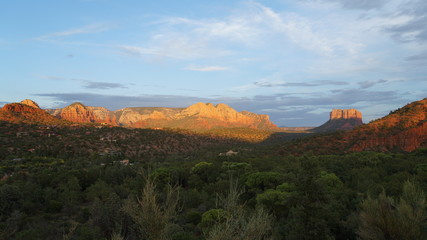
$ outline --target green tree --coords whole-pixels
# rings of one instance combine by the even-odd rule
[[[94,200],[90,209],[91,217],[92,222],[94,226],[98,227],[102,233],[105,238],[113,234],[113,231],[118,229],[120,227],[122,218],[122,212],[120,211],[121,207],[121,202],[119,197],[115,193],[111,193],[107,198],[102,200],[98,199]]]
[[[8,217],[14,210],[18,210],[21,207],[23,196],[20,190],[17,186],[8,184],[2,184],[4,185],[0,185],[0,219],[4,219]]]
[[[369,196],[362,202],[362,210],[359,214],[360,225],[359,226],[358,234],[362,239],[371,240],[384,240],[388,239],[393,240],[410,240],[427,239],[426,224],[427,215],[426,210],[427,205],[424,193],[412,183],[408,181],[404,183],[402,195],[398,201],[396,201],[392,198],[387,196],[384,191],[375,199]]]
[[[317,160],[312,158],[302,158],[300,161],[300,169],[298,169],[298,174],[295,186],[295,205],[290,210],[288,218],[286,219],[285,230],[282,234],[286,236],[286,239],[300,239],[304,240],[313,239],[331,239],[331,232],[329,222],[331,222],[332,214],[328,209],[329,200],[325,185],[321,177],[321,173]]]
[[[225,197],[219,198],[219,203],[222,207],[224,211],[215,211],[215,214],[208,214],[214,217],[210,219],[215,221],[215,223],[207,232],[204,232],[207,240],[261,240],[272,239],[272,234],[274,219],[272,215],[262,208],[258,208],[252,211],[244,208],[246,207],[239,203],[240,196],[243,192],[237,186],[237,182],[231,182],[229,191]],[[216,214],[218,217],[214,218]]]
[[[191,170],[192,173],[195,174],[202,180],[206,183],[214,183],[219,174],[219,169],[216,168],[213,163],[204,162],[200,162],[196,164]]]
[[[262,193],[257,194],[256,198],[257,204],[262,206],[267,209],[271,210],[277,217],[286,217],[294,199],[296,194],[294,185],[288,183],[284,183],[273,189],[268,189]]]
[[[246,178],[245,185],[249,187],[249,188],[256,189],[264,191],[266,189],[273,189],[277,186],[282,183],[284,179],[284,175],[280,173],[276,172],[254,172],[256,173],[249,174]]]
[[[151,178],[146,178],[146,182],[140,197],[135,200],[133,199],[128,199],[124,206],[124,210],[133,220],[139,227],[145,239],[152,240],[168,240],[170,237],[168,230],[172,223],[176,215],[179,199],[179,192],[177,187],[167,186],[165,196],[162,196],[156,189],[156,184]],[[161,201],[162,197],[164,201]]]

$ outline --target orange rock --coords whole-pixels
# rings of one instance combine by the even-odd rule
[[[268,115],[260,115],[246,111],[238,112],[232,108],[225,104],[214,105],[210,103],[197,103],[185,108],[171,108],[157,107],[126,108],[112,112],[104,108],[84,106],[82,103],[75,103],[62,109],[52,110],[51,114],[60,118],[75,122],[85,122],[108,123],[113,125],[117,125],[140,128],[173,128],[196,129],[208,129],[216,127],[246,127],[260,129],[279,129],[276,125],[270,121]]]
[[[40,109],[39,105],[35,102],[29,99],[26,99],[24,100],[19,103],[24,104],[25,104],[25,105]]]
[[[61,119],[64,119],[73,122],[85,123],[89,122],[96,123],[105,123],[113,125],[117,125],[116,116],[110,111],[105,108],[101,107],[92,107],[83,105],[82,103],[76,102],[62,109],[57,110],[53,112],[53,115]]]
[[[52,116],[48,113],[38,107],[37,103],[30,100],[28,101],[22,101],[25,103],[15,103],[7,104],[2,108],[0,110],[0,120],[15,123],[41,124],[67,124],[67,123],[56,118]]]
[[[352,119],[350,118],[362,119],[362,113],[359,111],[355,109],[333,109],[331,113],[330,114],[330,119]]]

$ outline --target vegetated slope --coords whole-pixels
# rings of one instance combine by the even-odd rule
[[[65,158],[83,157],[89,159],[95,156],[101,156],[118,159],[124,159],[126,158],[141,161],[162,158],[174,154],[192,154],[198,151],[208,148],[214,149],[221,146],[225,147],[222,151],[227,149],[236,144],[241,145],[240,141],[215,137],[204,136],[192,133],[188,131],[168,130],[136,129],[131,129],[119,127],[96,127],[84,125],[60,126],[53,126],[18,124],[2,121],[0,121],[0,158],[7,156],[23,156],[30,155],[45,156]]]
[[[281,146],[279,152],[282,154],[302,154],[310,152],[316,154],[323,154],[365,151],[394,152],[404,151],[410,152],[422,147],[427,147],[427,98],[422,100],[411,103],[398,110],[392,112],[387,116],[365,125],[360,126],[351,131],[319,135],[296,141],[292,143]]]
[[[135,129],[87,124],[78,124],[56,118],[38,107],[36,103],[25,100],[21,103],[6,104],[0,111],[0,158],[12,155],[20,156],[30,154],[34,154],[42,156],[65,157],[77,157],[82,156],[86,157],[96,155],[118,158],[129,158],[146,160],[173,154],[182,154],[195,152],[208,147],[228,146],[242,142],[231,138],[215,136],[208,134],[203,135],[183,130],[171,130]],[[89,112],[87,107],[75,104],[79,111],[85,113],[86,119],[97,119]]]
[[[347,137],[349,139],[358,139],[351,148],[352,151],[371,150],[377,149],[383,151],[396,149],[410,152],[420,147],[427,146],[427,98],[423,99],[423,100],[411,103],[402,108],[391,113],[385,117],[360,128]]]
[[[40,124],[55,125],[59,125],[70,124],[70,122],[58,119],[54,117],[45,111],[39,108],[37,104],[29,100],[25,100],[20,103],[15,103],[7,104],[2,108],[0,110],[0,120],[9,122],[14,123]]]

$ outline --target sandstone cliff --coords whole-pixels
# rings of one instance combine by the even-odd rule
[[[350,119],[354,118],[358,119],[362,119],[362,115],[361,112],[355,109],[333,109],[330,114],[330,120],[337,119]]]
[[[82,123],[106,123],[112,125],[117,125],[116,117],[114,113],[105,108],[101,107],[92,107],[83,105],[82,103],[76,102],[62,109],[58,109],[49,111],[50,113],[60,119],[69,120],[67,121]]]
[[[140,107],[126,108],[115,111],[109,111],[105,108],[84,106],[82,103],[75,103],[62,109],[50,110],[51,114],[59,118],[75,122],[85,122],[106,123],[112,125],[118,125],[127,127],[144,128],[172,128],[195,129],[199,130],[203,129],[247,127],[256,129],[275,130],[279,128],[270,121],[268,115],[260,115],[245,111],[239,112],[225,104],[214,105],[210,103],[197,103],[185,108],[146,107]]]
[[[94,112],[89,109],[84,105],[80,103],[77,102],[70,105],[64,108],[57,112],[55,116],[61,119],[65,119],[74,122],[84,123],[85,122],[95,122],[95,116]]]
[[[29,99],[26,99],[22,101],[19,103],[24,104],[31,107],[38,109],[40,109],[39,105],[35,102]]]
[[[357,126],[359,126],[363,124],[362,119],[362,113],[359,111],[355,109],[333,109],[330,114],[330,118],[327,122],[320,126],[311,130],[314,132],[328,132],[342,130],[350,130]]]

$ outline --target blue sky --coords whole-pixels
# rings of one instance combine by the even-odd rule
[[[157,1],[117,0],[15,0],[0,2],[0,84],[0,105],[29,98],[36,101],[44,108],[63,107],[77,101],[93,106],[102,106],[112,110],[133,106],[185,107],[197,102],[225,103],[239,111],[246,110],[262,114],[268,114],[275,123],[282,126],[318,126],[328,119],[330,110],[334,108],[356,108],[363,112],[365,122],[384,116],[390,111],[409,103],[427,97],[427,0],[277,0],[263,1],[203,0]]]

